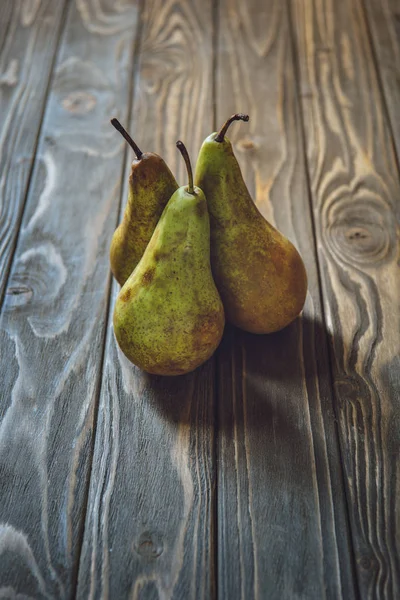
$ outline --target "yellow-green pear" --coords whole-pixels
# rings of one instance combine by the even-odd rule
[[[210,357],[220,343],[225,323],[223,306],[212,276],[210,264],[210,239],[209,218],[205,196],[199,187],[194,187],[189,157],[182,142],[176,142],[185,159],[189,177],[189,185],[181,187],[173,194],[164,210],[141,260],[120,291],[116,301],[113,319],[115,337],[121,349],[130,361],[145,371],[160,375],[179,375],[192,371]]]
[[[213,275],[223,303],[227,320],[238,327],[250,332],[262,334],[276,331],[285,327],[297,317],[303,308],[307,291],[307,276],[303,261],[293,244],[263,217],[250,196],[230,142],[225,136],[228,127],[235,120],[248,121],[249,117],[240,113],[232,116],[219,131],[206,138],[201,148],[196,166],[195,183],[205,192],[210,216],[211,240],[211,262]]]
[[[133,160],[129,179],[128,198],[122,222],[115,231],[112,240],[110,250],[110,263],[112,272],[119,284],[123,285],[140,260],[148,244],[164,208],[172,195],[178,188],[178,184],[170,170],[162,158],[154,153],[142,153],[136,144],[117,119],[113,118],[110,123],[123,135],[134,151],[137,158]]]

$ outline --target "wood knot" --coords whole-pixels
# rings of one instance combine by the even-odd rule
[[[370,571],[368,572],[375,571],[378,567],[379,569],[379,565],[375,557],[365,555],[360,557],[357,561],[360,567],[363,571]]]
[[[337,399],[340,407],[342,407],[348,404],[355,404],[358,398],[359,392],[357,384],[349,378],[335,381],[335,390]]]
[[[141,534],[134,547],[136,552],[143,557],[149,559],[156,559],[163,553],[164,547],[162,536],[159,532],[146,531]]]
[[[77,115],[86,114],[93,110],[97,102],[95,96],[86,92],[80,91],[73,91],[67,96],[63,99],[62,105],[67,111]]]
[[[11,286],[7,288],[6,293],[6,302],[7,306],[11,308],[24,305],[30,302],[33,295],[33,289],[23,284],[17,284]]]
[[[352,227],[354,228],[349,228],[345,235],[350,240],[356,240],[360,241],[363,240],[367,240],[371,237],[370,233],[367,228],[359,227]]]
[[[372,199],[358,199],[350,201],[340,201],[337,206],[328,211],[328,241],[334,253],[347,262],[356,263],[362,266],[375,265],[389,258],[395,247],[395,233],[393,225],[394,221],[390,211],[384,204]]]
[[[235,145],[238,151],[244,152],[248,152],[254,150],[258,150],[259,146],[255,141],[255,140],[249,137],[245,137],[245,138],[240,139]]]

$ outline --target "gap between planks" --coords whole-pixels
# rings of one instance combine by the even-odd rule
[[[75,576],[72,581],[72,588],[77,596],[82,546],[85,534],[90,485],[91,485],[94,450],[97,434],[97,428],[101,390],[102,392],[103,379],[102,375],[105,362],[106,350],[109,327],[109,321],[111,313],[112,291],[113,281],[111,276],[109,281],[108,292],[108,296],[105,311],[105,317],[103,341],[100,361],[99,376],[99,383],[95,401],[93,419],[93,429],[90,447],[88,472],[89,474],[82,510],[82,526],[78,543],[79,549],[77,553],[77,567]],[[131,54],[131,75],[127,101],[128,103],[128,111],[126,115],[126,120],[128,124],[131,120],[133,107],[135,96],[135,82],[139,64],[143,27],[143,13],[145,0],[139,0],[139,5],[136,30],[136,33],[132,41]],[[126,143],[122,157],[121,180],[128,175],[127,158],[130,149]],[[121,217],[125,201],[124,194],[126,189],[122,184],[120,187],[119,208],[117,212],[117,220],[115,226],[116,228]]]
[[[306,182],[312,230],[314,251],[318,281],[319,295],[321,306],[321,312],[323,323],[328,327],[328,322],[325,309],[324,294],[321,271],[322,267],[320,257],[318,251],[316,225],[312,196],[311,183],[306,145],[306,140],[305,127],[302,103],[300,101],[300,69],[295,49],[295,44],[294,27],[292,13],[291,0],[286,0],[286,7],[288,18],[289,33],[291,48],[291,53],[295,83],[297,103],[299,108],[298,112],[300,122],[301,138],[304,160]],[[351,524],[349,506],[350,500],[345,483],[345,470],[339,432],[337,411],[335,402],[332,407],[335,418],[334,426],[338,451],[340,458],[340,464],[341,480],[345,496],[345,507],[347,528],[350,533],[349,538],[350,547],[351,567],[356,596],[360,597],[360,591],[358,581],[356,574],[356,558],[353,537],[351,533]],[[334,389],[334,377],[332,363],[334,358],[331,344],[327,343],[328,351],[329,375],[329,381],[332,392]],[[334,391],[331,399],[335,398]]]

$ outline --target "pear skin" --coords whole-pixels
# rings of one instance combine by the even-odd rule
[[[162,158],[154,153],[142,153],[117,120],[113,118],[112,123],[128,141],[137,154],[137,159],[133,160],[129,178],[128,198],[123,218],[120,224],[114,232],[110,248],[110,263],[112,272],[115,278],[122,287],[140,260],[149,242],[163,210],[173,193],[178,189],[178,185],[172,173]]]
[[[130,361],[145,371],[160,375],[180,375],[194,370],[213,354],[220,342],[225,323],[223,306],[211,273],[210,260],[210,233],[207,203],[202,190],[189,186],[178,189],[172,196],[164,210],[141,260],[122,288],[116,300],[113,319],[115,336],[121,349]]]
[[[195,183],[203,190],[206,197],[210,216],[211,240],[211,263],[213,275],[223,303],[227,320],[240,328],[253,333],[263,334],[278,331],[293,321],[303,309],[307,291],[307,276],[304,264],[298,252],[291,242],[262,216],[249,194],[231,144],[225,136],[226,129],[233,120],[248,120],[247,115],[234,115],[219,133],[213,133],[205,140],[201,148],[196,166]]]

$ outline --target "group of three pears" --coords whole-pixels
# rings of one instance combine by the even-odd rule
[[[172,173],[161,157],[153,153],[143,153],[116,119],[110,121],[132,147],[136,155],[129,177],[129,195],[123,219],[113,236],[110,252],[111,268],[114,276],[122,287],[116,300],[113,322],[115,335],[120,348],[130,361],[147,372],[162,375],[180,375],[194,370],[214,353],[221,340],[226,319],[241,329],[260,334],[275,332],[292,322],[302,310],[307,292],[307,278],[303,261],[292,243],[263,218],[249,194],[226,132],[231,123],[236,120],[248,121],[248,115],[237,114],[228,119],[222,128],[205,139],[198,157],[194,181],[188,154],[182,142],[178,141],[177,146],[184,158],[188,173],[188,185],[179,187]]]

